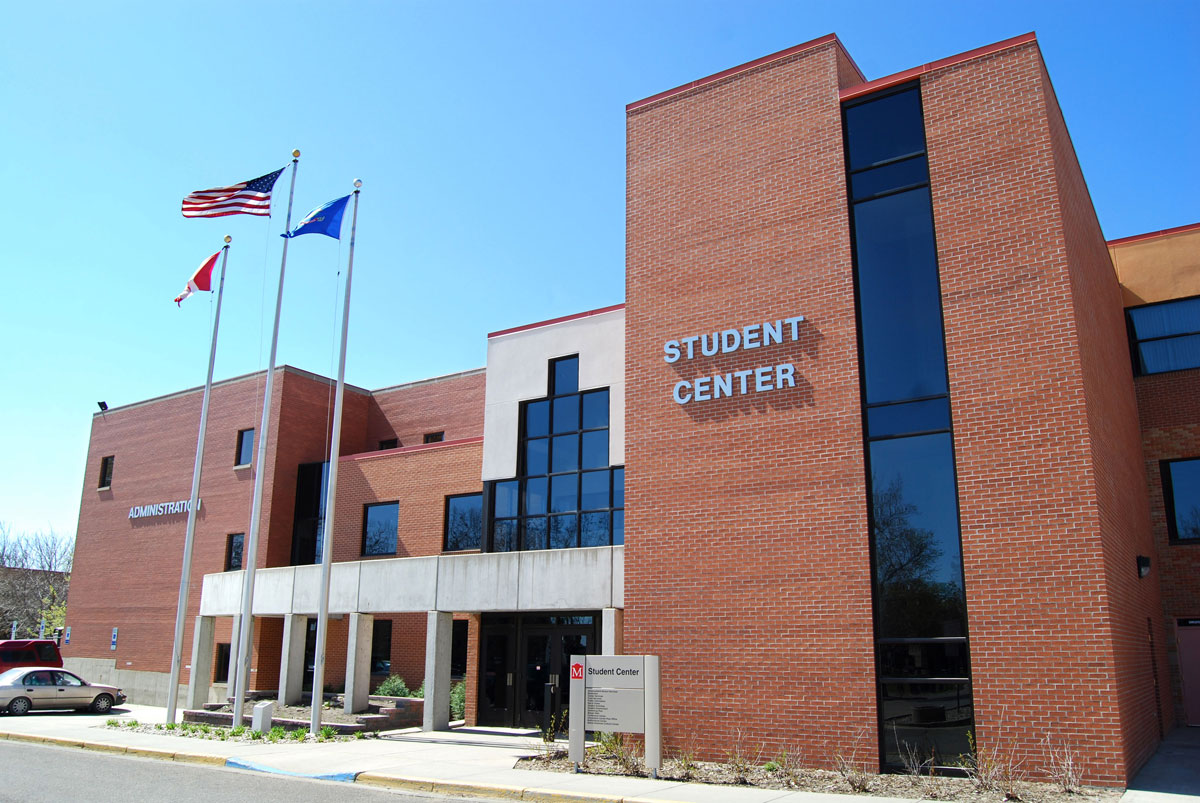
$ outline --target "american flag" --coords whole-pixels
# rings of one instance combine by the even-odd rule
[[[281,168],[273,172],[254,179],[229,186],[195,191],[182,200],[182,213],[184,217],[217,217],[238,214],[266,216],[270,214],[270,200],[273,186],[285,168]]]

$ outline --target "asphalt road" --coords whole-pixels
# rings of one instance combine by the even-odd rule
[[[224,768],[182,764],[167,761],[93,752],[80,749],[0,741],[0,803],[137,803],[141,801],[168,801],[172,803],[211,803],[224,800],[252,800],[256,803],[291,803],[336,800],[340,803],[427,803],[461,798],[377,789],[358,784],[312,780]]]

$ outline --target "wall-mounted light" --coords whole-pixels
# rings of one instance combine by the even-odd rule
[[[107,403],[104,401],[97,402],[99,408],[101,412],[107,411],[108,407]]]
[[[1150,571],[1151,561],[1150,557],[1142,555],[1136,556],[1137,574],[1138,578],[1143,578],[1149,575]]]

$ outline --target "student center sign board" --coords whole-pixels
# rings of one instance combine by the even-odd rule
[[[660,683],[660,658],[652,655],[572,655],[570,666],[570,698],[569,757],[577,766],[583,762],[585,751],[585,731],[645,734],[645,765],[656,772],[662,766]]]

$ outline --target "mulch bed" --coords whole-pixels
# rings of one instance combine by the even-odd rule
[[[762,764],[689,761],[672,759],[664,762],[658,778],[665,780],[689,781],[720,785],[743,785],[761,788],[836,794],[861,794],[870,796],[982,803],[1003,803],[1007,800],[1028,803],[1117,803],[1124,790],[1098,787],[1083,787],[1080,792],[1064,792],[1058,785],[1030,780],[1017,780],[1008,796],[1000,789],[991,790],[981,789],[968,778],[862,773],[859,777],[866,785],[865,789],[853,790],[844,775],[832,770],[798,768],[774,761]],[[614,755],[603,748],[590,747],[581,771],[588,774],[650,777],[650,773],[636,757]],[[563,750],[549,749],[545,754],[520,760],[518,768],[574,773],[574,766]],[[1018,777],[1035,777],[1042,773],[1036,771],[1019,773]]]

